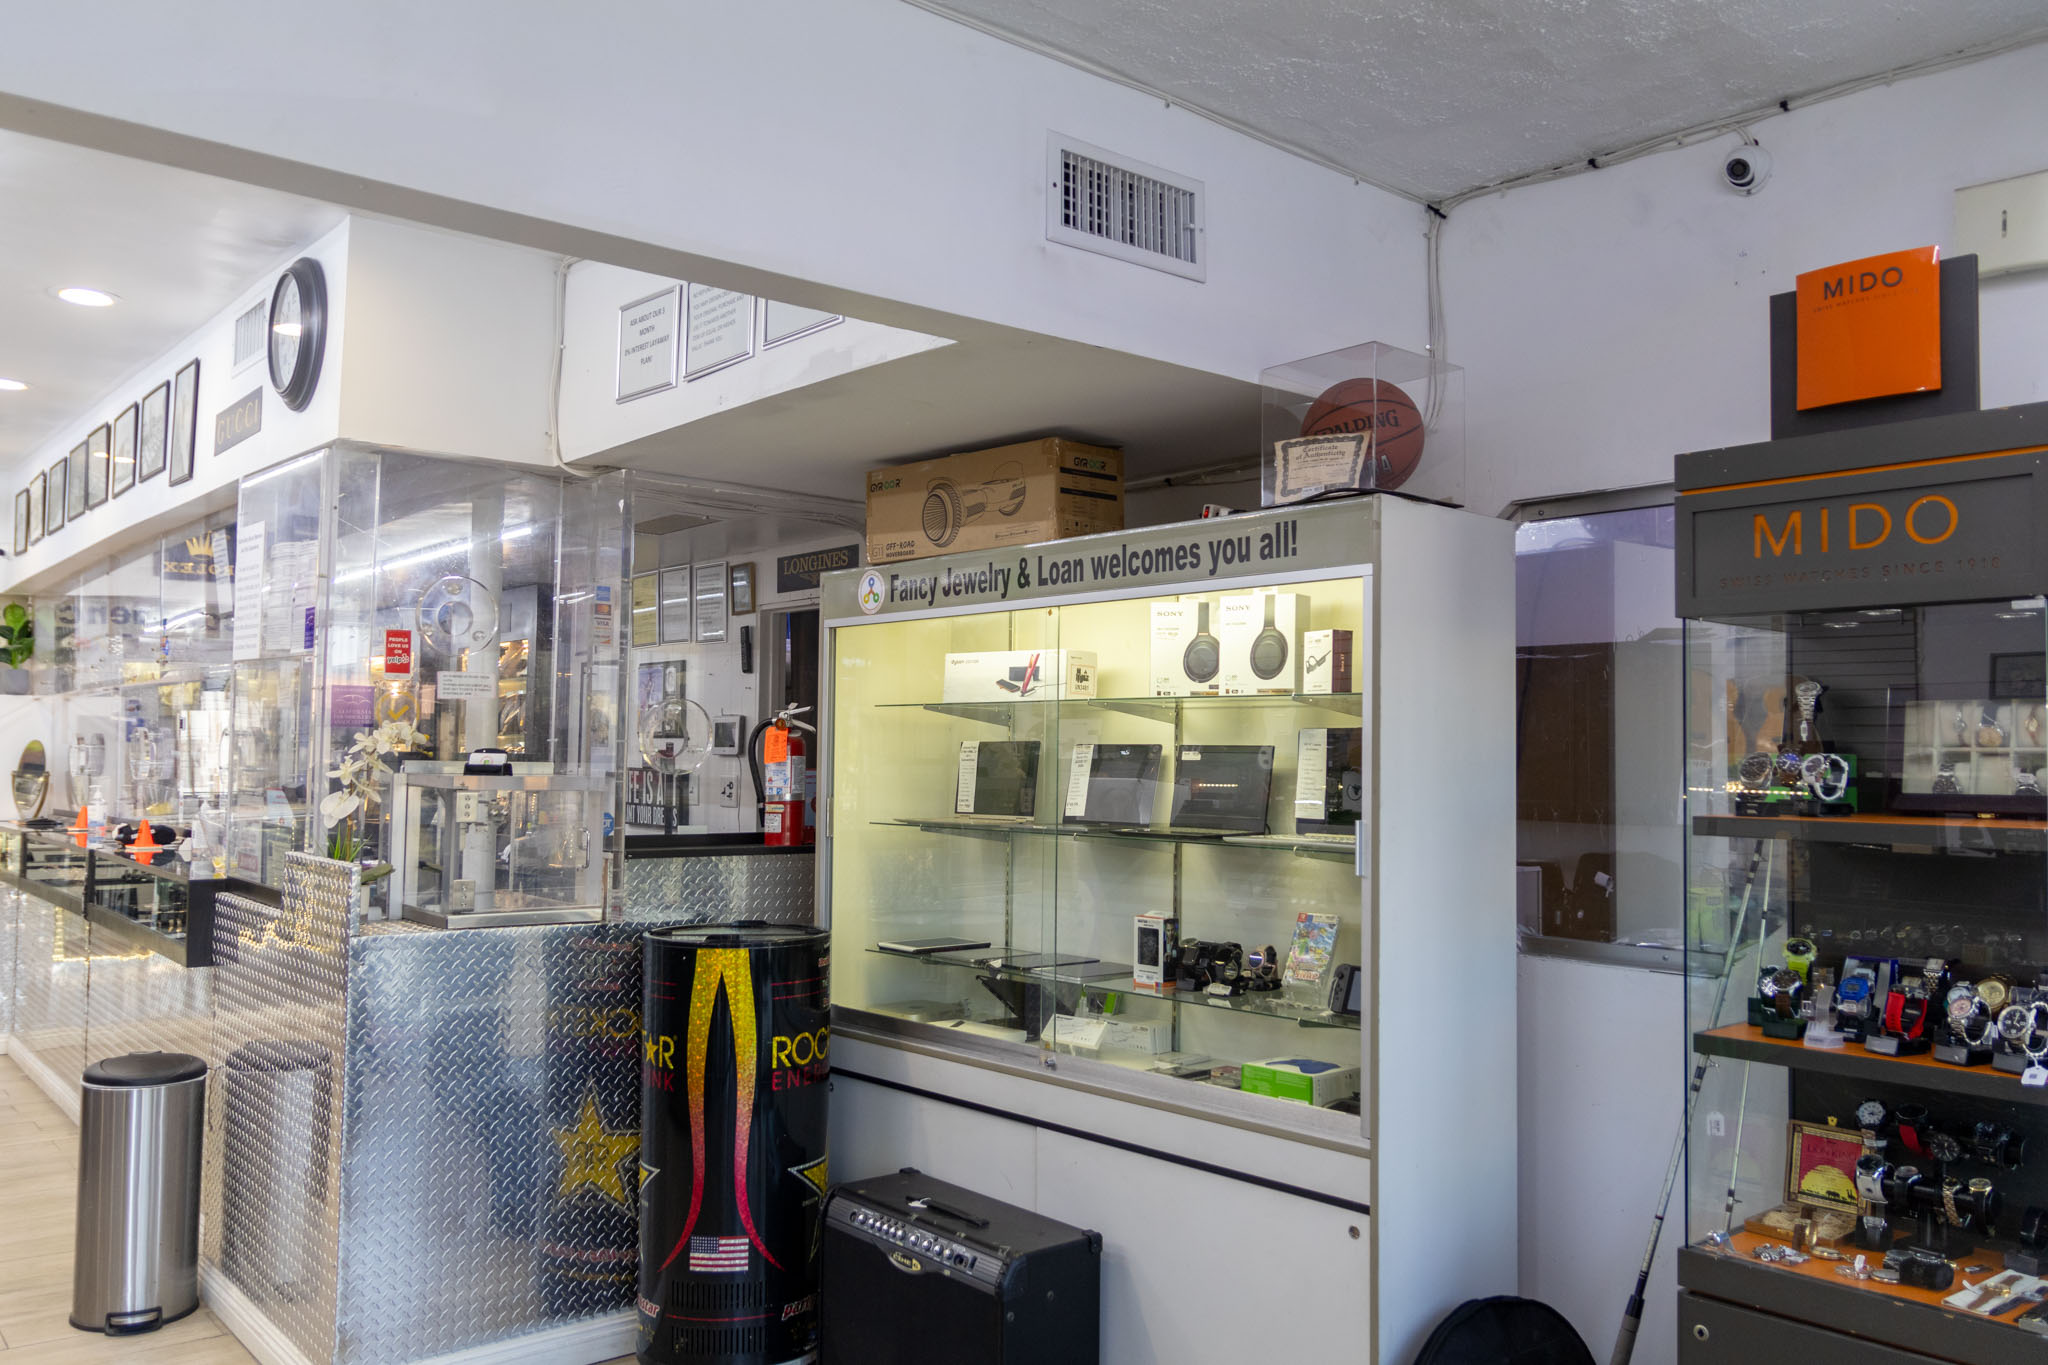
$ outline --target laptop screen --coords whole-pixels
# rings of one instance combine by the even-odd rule
[[[1038,741],[966,741],[961,744],[955,813],[988,816],[1029,817],[1035,814],[1040,746]]]
[[[1259,834],[1266,832],[1275,751],[1269,746],[1188,745],[1177,748],[1171,827],[1188,829],[1212,829],[1224,832]]]
[[[1129,827],[1150,825],[1162,756],[1162,745],[1084,744],[1075,746],[1064,815],[1065,823]]]

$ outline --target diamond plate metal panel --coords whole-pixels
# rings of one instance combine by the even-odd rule
[[[631,1308],[637,1259],[639,925],[576,925],[431,932],[379,923],[351,943],[341,1313],[342,1359],[380,1365],[439,1355]]]
[[[202,1259],[209,1272],[231,1281],[310,1361],[328,1361],[333,1355],[339,1229],[340,1106],[343,1069],[338,1049],[344,1030],[349,895],[310,895],[312,883],[288,869],[284,909],[225,893],[217,899],[213,990],[215,1017],[210,1057],[215,1073],[208,1095]]]
[[[815,857],[809,854],[761,854],[629,859],[625,862],[624,915],[628,923],[708,923],[752,919],[777,924],[813,924],[815,917]]]
[[[81,1080],[85,1062],[89,930],[84,917],[30,896],[24,899],[17,936],[16,1024],[13,1045],[31,1053],[67,1087],[74,1090]]]

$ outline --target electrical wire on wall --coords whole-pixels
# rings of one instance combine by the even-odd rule
[[[1426,241],[1427,347],[1429,359],[1428,392],[1423,418],[1425,431],[1437,430],[1442,405],[1444,368],[1447,363],[1447,332],[1441,281],[1441,251],[1442,231],[1448,219],[1447,213],[1436,205],[1424,205],[1426,217]]]

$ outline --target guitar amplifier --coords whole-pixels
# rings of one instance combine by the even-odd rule
[[[1099,1365],[1101,1237],[907,1169],[896,1174],[843,1184],[833,1191],[825,1209],[820,1269],[821,1365],[1043,1365]]]

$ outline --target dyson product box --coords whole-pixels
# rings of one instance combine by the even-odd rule
[[[1093,651],[1069,650],[1013,650],[950,654],[945,657],[941,701],[950,702],[1093,699],[1096,695],[1097,660]]]

